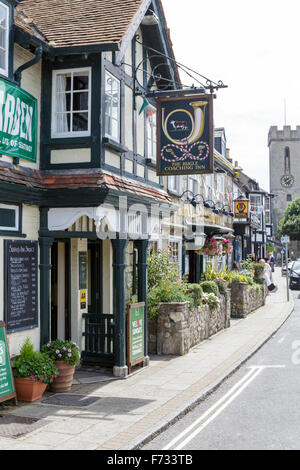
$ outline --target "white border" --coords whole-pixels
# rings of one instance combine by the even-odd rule
[[[91,106],[92,84],[92,67],[85,67],[83,68],[74,68],[55,70],[52,71],[52,99],[51,122],[51,138],[60,138],[83,137],[91,135]],[[88,90],[89,94],[88,103],[88,131],[74,131],[70,130],[69,132],[61,133],[57,133],[54,131],[55,127],[55,115],[56,81],[56,77],[58,74],[62,74],[82,72],[88,71],[89,75],[89,81]]]

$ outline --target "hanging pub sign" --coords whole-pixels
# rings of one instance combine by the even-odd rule
[[[157,98],[157,175],[163,175],[199,174],[213,173],[213,150],[214,146],[213,129],[213,95],[207,95],[188,96],[171,98]]]
[[[235,218],[246,219],[248,219],[249,215],[249,201],[247,200],[235,200],[234,203],[234,210]]]
[[[27,92],[18,86],[0,78],[0,153],[14,157],[36,162],[37,148],[37,100]]]

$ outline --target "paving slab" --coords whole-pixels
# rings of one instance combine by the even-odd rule
[[[265,305],[244,319],[232,320],[230,328],[217,334],[193,348],[189,353],[182,357],[168,356],[151,356],[150,367],[141,370],[125,379],[115,380],[108,370],[79,370],[75,378],[71,393],[84,396],[99,397],[99,401],[80,410],[58,406],[50,406],[41,402],[17,407],[13,406],[3,412],[17,415],[44,419],[50,422],[46,426],[24,436],[20,439],[0,438],[0,449],[30,450],[49,449],[73,450],[82,449],[91,450],[95,449],[102,450],[133,449],[138,448],[156,434],[191,409],[262,346],[287,319],[294,309],[293,297],[287,303],[285,281],[280,274],[280,268],[273,274],[278,290],[267,297]]]

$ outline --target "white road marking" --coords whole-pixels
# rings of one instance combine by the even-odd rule
[[[266,368],[279,368],[286,367],[283,365],[261,365],[257,366],[249,366],[249,372],[238,382],[217,402],[194,422],[162,449],[163,450],[181,450],[187,444],[224,410],[238,396],[239,396],[246,387]],[[204,421],[198,428],[192,432],[190,432],[201,422]],[[178,444],[184,437],[190,433],[192,433],[179,444]],[[210,417],[208,416],[215,410],[216,410]],[[172,447],[177,444],[177,447]],[[207,417],[208,419],[204,422]]]
[[[286,335],[282,337],[278,342],[278,344],[284,343],[282,342],[285,340],[286,336]]]

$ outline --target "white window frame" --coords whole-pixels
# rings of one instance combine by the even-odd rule
[[[53,70],[52,77],[52,109],[51,130],[51,134],[52,138],[84,137],[91,135],[91,98],[92,92],[91,88],[92,80],[92,67],[85,67],[83,68],[75,68],[67,69]],[[56,79],[57,75],[64,74],[71,74],[73,77],[73,73],[88,72],[88,76],[89,80],[88,90],[84,90],[85,92],[88,91],[88,131],[72,131],[72,123],[71,121],[70,127],[70,131],[60,133],[55,131],[56,125]],[[73,96],[73,81],[72,79],[71,93],[71,97]],[[74,114],[74,112],[71,105],[70,115]],[[71,98],[72,103],[73,103],[73,98]]]
[[[173,193],[178,194],[181,192],[182,186],[182,176],[180,175],[171,175],[173,176],[168,176],[168,190]],[[171,186],[171,182],[173,182],[176,184],[172,185]],[[175,187],[170,187],[173,186]]]
[[[14,210],[16,215],[15,220],[15,226],[13,227],[9,227],[1,226],[0,224],[0,231],[13,231],[18,232],[20,228],[19,225],[19,223],[20,207],[15,205],[0,204],[0,209]]]
[[[146,118],[147,134],[147,157],[156,162],[157,156],[157,145],[156,136],[157,124],[156,111],[155,107],[151,106],[151,107],[155,112],[150,118]],[[149,147],[151,147],[151,152],[149,152]],[[155,119],[155,122],[152,121]]]
[[[0,2],[0,6],[4,8],[6,11],[6,26],[7,24],[5,37],[6,41],[6,50],[2,48],[0,48],[1,49],[5,52],[5,67],[4,69],[0,67],[0,74],[1,74],[7,77],[9,72],[8,70],[9,48],[10,44],[9,43],[9,39],[10,19],[10,10],[8,6],[2,2]],[[0,27],[0,28],[4,30],[5,28]]]
[[[113,117],[108,114],[105,105],[104,116],[104,120],[105,136],[112,139],[117,142],[120,142],[121,138],[121,85],[120,80],[110,73],[109,71],[105,70],[105,75],[104,94],[104,98],[105,100],[106,92],[106,82],[107,76],[110,76],[112,80],[113,80],[118,83],[118,116],[117,120]],[[118,135],[117,137],[109,133],[106,128],[106,117],[107,115],[111,117],[109,118],[117,122],[118,126]]]

